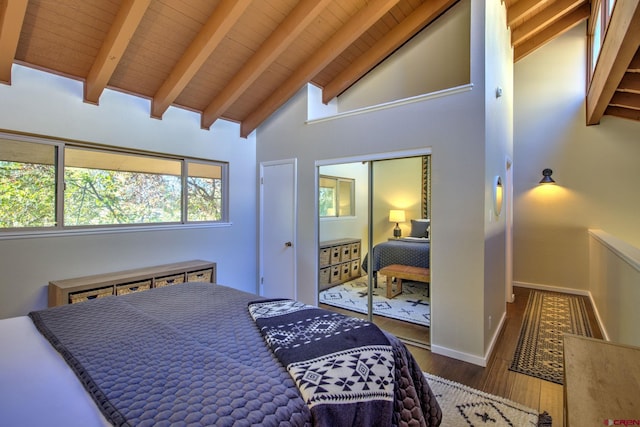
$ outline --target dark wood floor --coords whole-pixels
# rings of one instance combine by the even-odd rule
[[[507,398],[542,412],[546,411],[553,417],[553,427],[563,427],[563,387],[557,384],[510,371],[509,367],[513,358],[530,290],[526,288],[514,287],[515,302],[507,305],[507,313],[506,320],[495,348],[487,366],[483,367],[432,353],[426,349],[408,344],[408,347],[424,371],[452,380],[489,393]],[[428,332],[428,328],[417,328],[407,323],[380,318],[375,321],[380,327],[398,336],[408,336],[413,339],[415,334],[421,341]],[[587,298],[583,296],[587,305],[592,329],[596,338],[602,338],[591,304]],[[325,305],[324,308],[334,309]]]

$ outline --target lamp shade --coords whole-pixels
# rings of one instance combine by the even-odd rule
[[[543,178],[540,180],[539,184],[555,184],[555,182],[551,176],[553,172],[551,169],[547,168],[542,171]]]
[[[405,216],[405,211],[403,210],[390,210],[389,217],[389,222],[396,223],[404,222],[406,221]]]

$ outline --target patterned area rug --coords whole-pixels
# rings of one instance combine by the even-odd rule
[[[533,426],[551,426],[551,418],[546,412],[540,415],[534,410],[507,399],[480,391],[455,382],[432,375],[425,372],[424,374],[442,410],[443,416],[441,426],[448,427],[491,426],[495,427],[508,426],[514,427]]]
[[[559,384],[563,384],[563,334],[568,333],[592,337],[592,331],[590,327],[585,303],[583,298],[578,296],[549,292],[531,291],[524,316],[519,338],[510,370]]]
[[[391,299],[386,299],[386,276],[378,276],[378,287],[373,289],[373,314],[396,319],[424,326],[430,326],[430,300],[428,296],[428,284],[403,280],[403,293]],[[361,313],[367,314],[367,276],[363,276],[357,279],[338,285],[320,292],[319,302],[325,304]]]

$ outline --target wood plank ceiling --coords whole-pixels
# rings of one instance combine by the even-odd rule
[[[400,46],[452,6],[456,0],[0,0],[0,82],[10,84],[12,63],[22,64],[84,81],[84,101],[97,104],[106,87],[151,99],[151,117],[160,118],[171,104],[201,113],[201,127],[208,128],[219,118],[240,122],[242,136],[247,136],[309,81],[322,88],[325,103],[340,94]],[[551,39],[588,18],[590,5],[588,0],[505,0],[512,34],[516,61]],[[637,78],[624,78],[623,90],[637,96]]]

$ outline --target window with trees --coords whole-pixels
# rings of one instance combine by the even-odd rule
[[[0,136],[0,229],[7,231],[129,225],[174,224],[201,222],[227,222],[226,194],[227,190],[227,163],[126,151],[80,144],[53,141],[15,140]]]
[[[588,32],[589,38],[589,54],[588,58],[589,64],[588,70],[589,74],[589,81],[592,78],[600,53],[609,24],[616,0],[594,0],[591,5],[591,16],[589,20]]]
[[[350,178],[333,177],[322,175],[319,178],[319,213],[320,217],[330,217],[355,216],[355,180]]]

